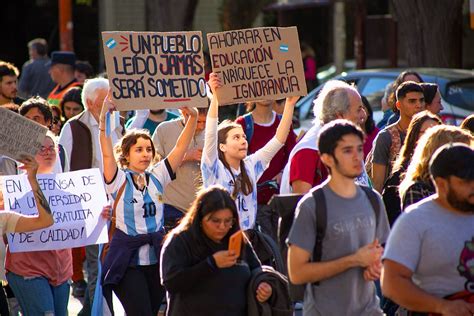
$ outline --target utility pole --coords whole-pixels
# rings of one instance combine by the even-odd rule
[[[356,69],[365,69],[366,67],[365,35],[366,31],[366,5],[365,0],[357,0],[355,4],[356,8],[355,23],[354,50],[354,52],[356,63]]]
[[[344,71],[345,54],[346,46],[346,31],[345,8],[345,1],[335,1],[333,8],[333,28],[334,50],[334,63],[336,67],[336,73],[338,74]]]
[[[72,0],[58,0],[59,10],[59,24],[60,46],[60,50],[65,51],[74,51],[73,46],[73,32],[72,9]]]

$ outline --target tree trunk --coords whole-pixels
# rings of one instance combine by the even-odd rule
[[[274,1],[264,0],[223,0],[220,9],[219,18],[223,31],[247,28],[251,28],[256,18],[265,4],[267,4]]]
[[[409,67],[437,67],[460,68],[462,63],[462,10],[463,0],[392,0],[394,15],[397,21],[400,32],[399,43],[404,46],[406,58]]]
[[[196,8],[199,0],[146,0],[146,8],[147,30],[152,31],[184,31],[191,30],[193,26],[193,22]]]

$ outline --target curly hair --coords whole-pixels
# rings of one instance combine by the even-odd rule
[[[142,129],[130,129],[126,133],[119,141],[114,147],[116,158],[117,163],[121,169],[128,167],[129,162],[126,157],[129,156],[130,150],[132,146],[136,144],[138,139],[141,138],[149,140],[151,144],[153,157],[155,157],[156,151],[152,139],[148,130]]]
[[[456,126],[443,125],[439,125],[431,128],[424,134],[420,138],[414,152],[411,162],[408,167],[405,177],[399,187],[400,197],[403,197],[408,188],[415,182],[420,181],[430,184],[429,162],[435,151],[440,147],[448,143],[461,142],[469,145],[474,141],[474,137],[468,132]]]

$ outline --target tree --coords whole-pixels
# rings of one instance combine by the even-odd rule
[[[192,30],[195,12],[199,0],[146,0],[146,9],[147,29],[150,31],[181,31]]]
[[[461,68],[462,60],[462,10],[463,0],[392,0],[394,15],[398,23],[399,33],[399,41],[400,45],[404,45],[408,66],[413,67],[436,67]]]

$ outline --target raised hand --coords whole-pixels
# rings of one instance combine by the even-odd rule
[[[181,107],[180,109],[184,116],[187,116],[195,118],[198,116],[198,112],[197,108],[193,107]]]
[[[24,170],[25,170],[28,176],[28,178],[31,178],[36,179],[36,175],[39,167],[38,163],[34,157],[29,155],[25,155],[19,160],[23,165],[18,168]]]
[[[300,96],[290,96],[292,97],[287,97],[285,102],[285,106],[286,104],[291,105],[293,106],[296,105],[297,101],[299,100]]]
[[[216,73],[210,73],[209,79],[208,83],[211,89],[212,94],[215,95],[216,92],[218,88],[222,87],[222,83],[219,77]]]

